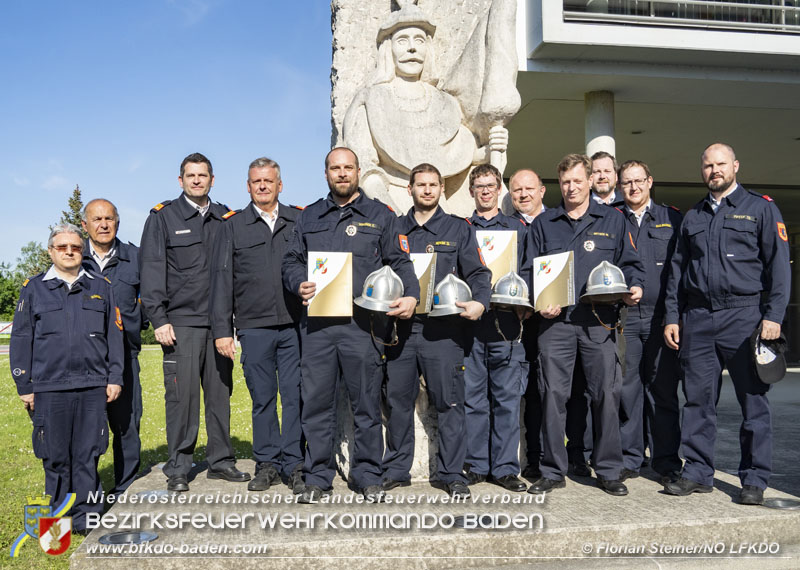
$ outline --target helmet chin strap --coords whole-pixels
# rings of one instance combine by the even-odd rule
[[[391,341],[388,343],[384,342],[375,336],[373,322],[374,322],[372,313],[370,313],[370,332],[373,340],[378,343],[384,346],[396,346],[399,342],[397,330],[397,322],[396,317],[392,319],[393,326],[392,327]]]
[[[599,323],[607,330],[610,331],[616,330],[620,334],[622,334],[624,330],[622,320],[618,317],[616,324],[610,326],[605,324],[596,311],[595,305],[594,301],[591,301],[592,313],[596,318]]]
[[[501,329],[497,315],[495,311],[494,323],[497,331],[503,339],[505,341],[510,343],[516,342],[520,342],[523,334],[524,327],[524,323],[521,317],[517,314],[519,321],[520,326],[518,334],[516,338],[510,341],[506,338]],[[516,312],[512,311],[513,312],[516,314]]]

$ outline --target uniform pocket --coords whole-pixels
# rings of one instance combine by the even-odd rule
[[[379,243],[382,232],[381,227],[357,226],[357,233],[349,239],[355,240],[354,241],[352,250],[355,256],[373,258],[379,255]]]
[[[177,268],[186,270],[202,265],[204,260],[204,253],[201,234],[187,234],[170,236],[167,246],[168,248],[168,258]]]
[[[650,228],[648,234],[651,239],[653,257],[654,261],[663,264],[666,260],[669,244],[673,234],[671,229],[667,228]]]
[[[443,397],[445,404],[449,407],[455,407],[464,403],[465,397],[465,381],[464,377],[465,367],[462,363],[453,367],[452,377],[450,382],[445,382]]]
[[[45,336],[62,332],[65,321],[64,312],[59,303],[41,303],[39,304],[34,304],[33,308],[34,318],[36,322],[35,327],[36,337]]]
[[[179,401],[179,392],[177,376],[177,362],[174,360],[163,360],[163,367],[165,391],[165,401],[171,402],[175,402]]]
[[[748,256],[757,257],[758,253],[757,222],[755,218],[750,216],[739,216],[735,218],[730,218],[726,217],[723,222],[723,231],[725,248],[725,252],[738,257],[743,256]]]
[[[267,261],[266,240],[261,236],[244,236],[234,242],[233,261],[234,274],[251,273],[262,271],[266,268]]]
[[[48,453],[48,449],[46,437],[44,418],[34,415],[34,423],[32,437],[32,445],[35,457],[39,459],[47,459]]]
[[[106,304],[103,299],[95,298],[84,298],[82,304],[82,317],[86,324],[87,329],[90,333],[99,334],[103,334],[105,330],[105,320]]]

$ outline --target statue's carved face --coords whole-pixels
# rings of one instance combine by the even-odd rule
[[[391,42],[392,54],[396,75],[400,77],[417,79],[421,76],[427,53],[428,43],[427,33],[418,27],[409,27],[398,30],[392,35]]]

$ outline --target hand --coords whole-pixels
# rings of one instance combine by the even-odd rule
[[[641,300],[643,293],[643,289],[638,286],[634,286],[630,288],[630,293],[625,294],[623,298],[626,305],[632,306],[637,304]]]
[[[483,304],[477,301],[469,301],[467,302],[455,302],[456,306],[465,309],[460,315],[462,317],[472,321],[476,321],[481,317],[485,310],[485,308]]]
[[[560,305],[556,305],[554,308],[552,305],[548,305],[546,308],[539,311],[541,316],[548,319],[552,319],[560,315],[561,311]]]
[[[760,335],[763,340],[774,340],[779,338],[781,330],[781,324],[765,319],[761,322],[761,333]]]
[[[679,330],[679,325],[675,324],[667,324],[664,329],[664,338],[666,345],[670,348],[674,350],[678,350],[679,348],[680,337]]]
[[[32,412],[34,409],[34,393],[26,394],[19,396],[23,403],[25,409]]]
[[[236,352],[236,346],[233,337],[224,337],[222,338],[215,339],[215,346],[218,353],[224,357],[234,360]]]
[[[308,282],[308,281],[300,284],[298,291],[298,295],[303,299],[303,305],[308,305],[308,301],[315,295],[316,291],[316,284],[313,282]]]
[[[417,303],[417,299],[413,297],[401,297],[393,302],[390,306],[393,310],[387,313],[387,316],[394,316],[403,319],[408,319],[413,316]]]
[[[174,330],[172,325],[168,323],[158,328],[154,331],[157,342],[164,346],[173,346],[177,340],[175,335]]]
[[[106,388],[107,404],[115,400],[120,396],[122,389],[122,385],[112,384],[107,384]]]

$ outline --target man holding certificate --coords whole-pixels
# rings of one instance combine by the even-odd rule
[[[570,395],[576,356],[580,356],[591,397],[595,432],[593,463],[599,486],[610,495],[627,495],[627,488],[619,479],[623,467],[619,425],[620,385],[616,370],[617,362],[615,325],[618,319],[616,306],[580,303],[564,307],[550,305],[540,310],[539,359],[541,372],[543,457],[541,464],[542,477],[531,486],[530,492],[541,493],[565,486],[564,478],[568,465],[567,451],[564,445],[566,402]],[[574,288],[578,294],[584,294],[589,274],[601,261],[608,261],[622,270],[630,290],[624,302],[633,305],[642,298],[643,268],[621,212],[597,203],[590,198],[592,161],[584,155],[571,154],[557,165],[563,202],[557,207],[546,211],[535,219],[531,228],[530,257],[573,252],[575,273]],[[533,267],[533,281],[548,267]]]
[[[410,470],[414,455],[414,410],[419,388],[419,375],[423,375],[430,395],[437,412],[439,441],[437,459],[439,480],[452,496],[470,496],[462,470],[466,453],[464,399],[464,357],[471,341],[472,329],[463,319],[475,321],[488,309],[491,292],[491,273],[482,262],[475,244],[475,233],[464,220],[445,214],[438,204],[444,189],[442,175],[433,165],[423,163],[411,170],[408,190],[414,204],[406,216],[400,218],[398,226],[401,234],[407,236],[411,256],[431,256],[436,269],[433,283],[437,284],[449,274],[453,274],[467,282],[472,292],[472,301],[456,304],[464,310],[459,315],[432,317],[418,313],[412,320],[400,323],[398,327],[399,345],[387,348],[387,441],[383,464],[385,490],[410,484]]]
[[[353,454],[350,460],[350,482],[371,502],[381,501],[383,497],[381,464],[383,451],[380,400],[384,355],[389,319],[353,305],[353,284],[360,288],[370,273],[388,264],[397,274],[404,284],[404,296],[392,302],[388,317],[411,318],[417,303],[419,287],[408,253],[407,239],[395,231],[396,217],[386,206],[365,196],[359,187],[358,159],[349,148],[334,148],[326,157],[325,168],[330,194],[305,208],[297,220],[289,248],[283,259],[282,270],[284,287],[312,306],[301,321],[302,427],[307,443],[304,473],[306,488],[297,500],[304,503],[314,502],[330,492],[333,475],[333,438],[336,431],[336,399],[337,379],[341,374],[349,393],[355,422]],[[324,307],[311,312],[313,305],[324,292]]]
[[[526,390],[529,366],[520,340],[523,324],[515,312],[491,310],[485,313],[475,326],[474,343],[465,364],[467,436],[466,473],[470,485],[483,482],[491,475],[494,481],[508,491],[525,492],[526,486],[518,477],[520,470],[518,451],[520,436],[519,414],[521,398]],[[492,274],[492,283],[510,271],[519,272],[519,259],[524,253],[527,231],[524,221],[504,215],[499,211],[498,202],[502,181],[499,171],[493,165],[483,164],[475,168],[470,174],[470,192],[475,201],[476,209],[469,221],[475,229],[482,255]]]

